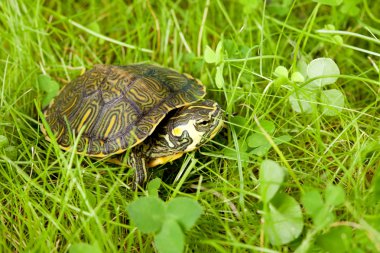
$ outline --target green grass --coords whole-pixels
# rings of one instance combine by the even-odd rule
[[[132,171],[98,160],[93,160],[63,151],[45,140],[40,129],[39,106],[45,94],[37,88],[38,75],[45,74],[63,85],[79,75],[83,69],[100,63],[121,65],[138,62],[152,62],[194,75],[206,84],[209,97],[219,102],[226,112],[226,128],[208,145],[176,162],[156,168],[153,173],[164,181],[159,195],[166,202],[177,196],[186,196],[197,200],[205,211],[193,228],[186,233],[186,252],[291,252],[301,245],[314,252],[323,252],[326,247],[332,249],[337,246],[357,252],[380,252],[380,99],[380,61],[379,20],[380,4],[370,0],[345,1],[344,5],[333,7],[302,0],[278,8],[279,3],[288,1],[268,1],[266,6],[245,1],[171,1],[167,0],[103,1],[14,1],[0,1],[0,134],[7,137],[10,144],[0,148],[0,252],[65,252],[75,243],[83,242],[96,245],[104,252],[155,252],[153,234],[143,234],[129,221],[127,210],[129,203],[146,193],[131,191],[128,185],[134,176]],[[302,206],[304,229],[298,239],[283,245],[272,245],[264,228],[263,216],[270,211],[261,201],[259,174],[260,164],[267,159],[275,161],[288,171],[281,190],[302,205],[304,193],[316,189],[324,195],[328,186],[334,184],[344,189],[345,199],[343,204],[329,206],[328,212],[334,214],[333,220],[320,228],[313,221],[314,217]],[[311,114],[295,112],[289,104],[292,82],[274,82],[276,66],[282,65],[294,72],[301,61],[309,62],[318,57],[332,58],[338,65],[342,76],[328,88],[340,90],[345,96],[345,107],[335,116],[327,116],[315,109]],[[273,147],[259,157],[249,145],[251,136],[258,131],[257,123],[265,120],[274,122],[275,131],[266,135]],[[203,56],[206,45],[214,49],[221,40],[224,46],[223,71],[224,84],[219,89],[215,82],[216,65],[205,63]],[[281,144],[275,145],[276,137],[288,135],[292,138]],[[333,34],[321,30],[330,24],[336,26]],[[10,150],[9,145],[16,148],[17,152]],[[358,10],[351,6],[356,1]]]

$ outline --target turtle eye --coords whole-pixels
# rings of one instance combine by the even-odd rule
[[[197,125],[200,126],[206,126],[210,124],[210,121],[208,120],[201,120],[197,122]]]

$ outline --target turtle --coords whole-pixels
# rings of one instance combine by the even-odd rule
[[[43,111],[47,123],[61,149],[75,152],[86,156],[100,158],[109,158],[109,160],[135,169],[135,186],[141,186],[147,179],[147,169],[179,158],[184,154],[198,148],[217,134],[223,126],[223,115],[221,107],[217,102],[203,98],[206,94],[205,86],[197,79],[187,74],[183,74],[171,69],[150,64],[111,65],[99,64],[88,70],[61,89],[59,93]],[[47,140],[52,141],[43,125],[42,130]],[[74,138],[78,143],[73,149]]]

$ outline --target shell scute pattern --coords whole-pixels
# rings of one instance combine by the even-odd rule
[[[91,156],[104,156],[110,154],[119,153],[141,142],[154,131],[156,127],[169,111],[197,101],[205,95],[205,89],[203,85],[195,80],[172,70],[151,65],[141,64],[137,65],[120,66],[97,65],[64,87],[59,95],[44,113],[52,130],[57,136],[58,143],[64,148],[69,148],[72,144],[69,137],[73,131],[76,136],[82,130],[82,134],[77,147],[77,152],[84,152]]]

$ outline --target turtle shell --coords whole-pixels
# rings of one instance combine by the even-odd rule
[[[71,148],[73,137],[80,135],[76,149],[77,152],[96,157],[101,157],[122,152],[144,141],[155,129],[169,111],[199,101],[205,94],[205,87],[196,79],[169,69],[147,64],[138,64],[125,66],[97,65],[65,86],[44,112],[48,124],[55,135],[58,143],[62,148],[67,150]]]

